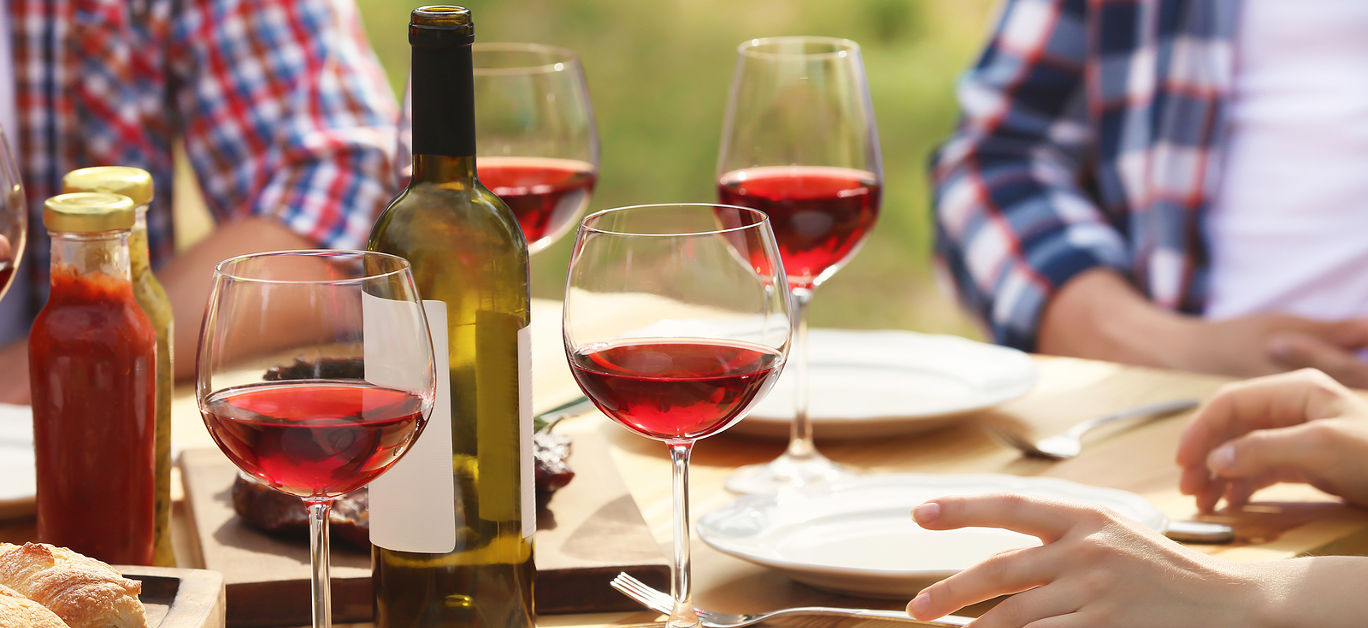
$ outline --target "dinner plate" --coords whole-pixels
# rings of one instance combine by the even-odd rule
[[[911,510],[926,500],[942,496],[999,492],[1073,499],[1102,505],[1160,532],[1167,527],[1169,519],[1142,497],[1131,492],[1093,487],[1059,479],[995,475],[948,475],[894,474],[856,477],[829,485],[785,490],[777,494],[742,496],[698,519],[697,533],[705,543],[724,553],[780,571],[792,579],[820,589],[847,595],[909,599],[920,589],[1005,550],[1040,544],[1036,538],[1003,529],[980,528],[938,531],[923,529],[912,520]]]
[[[856,439],[911,433],[942,426],[967,413],[986,408],[1023,396],[1036,383],[1037,375],[1032,359],[1021,351],[955,336],[926,334],[899,330],[858,330],[814,329],[809,331],[809,414],[818,440]],[[774,387],[748,416],[730,429],[730,433],[777,439],[788,438],[794,410],[794,363],[789,363]]]
[[[10,517],[24,515],[33,512],[35,485],[35,474],[31,410],[29,406],[8,404],[0,404],[0,517]]]

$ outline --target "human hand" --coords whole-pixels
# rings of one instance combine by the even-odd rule
[[[1319,321],[1287,315],[1252,315],[1223,320],[1213,320],[1177,313],[1154,304],[1117,271],[1091,268],[1068,282],[1051,298],[1041,314],[1037,351],[1045,353],[1158,367],[1249,377],[1265,375],[1307,367],[1319,368],[1347,385],[1368,388],[1368,365],[1356,358],[1358,350],[1368,347],[1368,318],[1337,321]]]
[[[1368,505],[1368,402],[1320,371],[1308,369],[1227,385],[1198,411],[1180,437],[1176,462],[1182,467],[1180,492],[1195,496],[1199,510],[1211,511],[1223,496],[1229,506],[1244,506],[1255,491],[1278,482],[1306,483],[1357,504]]]
[[[1245,377],[1261,376],[1303,368],[1317,368],[1346,385],[1368,388],[1368,364],[1357,358],[1357,352],[1368,346],[1368,319],[1349,319],[1337,321],[1320,321],[1293,316],[1261,314],[1216,321],[1186,317],[1174,347],[1175,367]]]
[[[978,602],[1014,593],[973,623],[976,628],[1129,626],[1210,627],[1264,625],[1276,604],[1279,581],[1265,573],[1275,568],[1262,564],[1223,561],[1188,549],[1139,524],[1097,506],[1018,495],[999,495],[947,497],[928,501],[912,511],[918,524],[928,529],[942,530],[973,526],[1005,528],[1038,537],[1045,545],[1004,552],[922,590],[907,606],[908,613],[918,619],[933,619]]]

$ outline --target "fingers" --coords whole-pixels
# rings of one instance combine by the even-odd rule
[[[1318,421],[1280,428],[1259,430],[1231,440],[1218,447],[1209,455],[1206,465],[1214,475],[1227,479],[1249,479],[1268,474],[1280,469],[1316,469],[1333,448],[1333,422]]]
[[[922,590],[907,606],[908,613],[918,619],[930,619],[942,616],[969,605],[1003,595],[1018,594],[974,624],[988,627],[1029,625],[1041,618],[1073,613],[1090,599],[1068,583],[1069,575],[1082,567],[1093,566],[1117,551],[1110,535],[1101,541],[1097,535],[1119,521],[1110,511],[1083,503],[1012,494],[994,494],[974,496],[950,496],[929,501],[914,509],[913,514],[919,524],[928,529],[951,529],[963,527],[993,527],[1007,529],[1041,538],[1045,545],[1003,552]]]
[[[1199,511],[1210,512],[1224,495],[1230,505],[1242,505],[1256,489],[1269,485],[1267,478],[1254,482],[1254,476],[1275,474],[1297,478],[1299,470],[1326,464],[1328,454],[1352,446],[1334,442],[1321,431],[1334,429],[1321,419],[1346,416],[1368,417],[1368,403],[1324,373],[1311,369],[1304,370],[1254,379],[1226,386],[1201,408],[1180,437],[1177,458],[1182,470],[1179,488],[1182,493],[1195,496]],[[1232,487],[1230,480],[1246,478],[1245,487]],[[1240,446],[1250,448],[1248,455],[1240,451]],[[1239,466],[1231,466],[1231,460],[1239,460]],[[1233,444],[1238,439],[1245,444],[1237,446]]]
[[[913,515],[918,524],[927,529],[942,530],[966,527],[989,527],[1002,528],[1034,536],[1047,543],[1052,542],[1063,536],[1078,521],[1084,518],[1079,515],[1094,512],[1088,507],[1070,503],[1010,494],[995,494],[976,496],[950,496],[929,501],[913,509]]]
[[[1021,592],[1047,583],[1059,574],[1057,567],[1046,546],[1021,549],[1000,553],[928,587],[919,592],[907,605],[907,612],[915,618],[930,619],[943,616],[969,605],[1000,596]]]
[[[1315,327],[1306,331],[1344,350],[1350,350],[1368,347],[1368,319],[1357,318],[1353,319],[1325,322],[1315,322]]]
[[[970,527],[991,527],[1007,529],[1039,538],[1048,545],[1004,552],[935,584],[919,593],[908,605],[908,612],[918,618],[939,617],[971,604],[1002,595],[1015,593],[1040,585],[1056,577],[1059,567],[1049,544],[1063,537],[1076,525],[1096,523],[1103,515],[1096,509],[1083,505],[1012,494],[994,494],[975,496],[950,496],[929,501],[912,510],[918,525],[928,529],[942,530]]]
[[[1276,334],[1269,339],[1268,350],[1276,362],[1288,368],[1312,368],[1321,370],[1336,380],[1349,386],[1361,388],[1368,387],[1368,365],[1358,359],[1354,352],[1365,345],[1361,324],[1354,323],[1350,330],[1338,333],[1347,341],[1339,342],[1322,338],[1310,333],[1290,331]]]
[[[1267,485],[1265,483],[1247,480],[1242,480],[1230,483],[1227,489],[1225,497],[1227,503],[1232,507],[1241,507],[1248,504],[1253,493]]]
[[[1028,628],[1091,628],[1099,624],[1094,621],[1092,621],[1078,613],[1060,615],[1041,619],[1030,624]]]
[[[1179,489],[1182,494],[1191,495],[1197,498],[1199,510],[1209,512],[1225,489],[1225,480],[1213,474],[1204,463],[1186,466],[1182,468],[1179,484]],[[1210,501],[1204,501],[1203,496],[1211,493]]]
[[[1003,601],[982,615],[973,625],[977,628],[1017,627],[1029,625],[1038,627],[1040,621],[1075,613],[1088,598],[1060,582],[1051,585],[1034,588],[1017,594]]]
[[[1199,512],[1208,513],[1213,512],[1222,497],[1227,491],[1229,483],[1226,480],[1218,478],[1213,478],[1208,481],[1207,485],[1200,489],[1184,493],[1194,496],[1197,508]]]
[[[1322,477],[1328,461],[1340,459],[1334,453],[1336,442],[1348,440],[1337,436],[1335,421],[1316,421],[1283,428],[1259,430],[1231,440],[1214,450],[1203,467],[1184,469],[1182,488],[1197,498],[1197,508],[1209,513],[1223,496],[1229,506],[1244,506],[1256,491],[1279,482],[1304,481],[1309,477]],[[1208,473],[1206,485],[1189,492],[1186,488],[1197,485],[1189,476]]]
[[[1231,438],[1259,429],[1287,426],[1321,418],[1331,413],[1334,408],[1333,400],[1340,395],[1353,395],[1323,373],[1307,369],[1299,371],[1257,378],[1225,386],[1197,412],[1180,437],[1176,460],[1183,467],[1202,467],[1213,450]],[[1183,487],[1186,494],[1200,489],[1197,475],[1186,479],[1190,484]]]

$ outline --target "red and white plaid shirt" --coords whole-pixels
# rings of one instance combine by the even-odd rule
[[[12,39],[19,132],[13,133],[30,209],[30,239],[24,263],[35,284],[34,309],[46,293],[48,245],[40,214],[44,199],[59,192],[61,177],[74,168],[99,165],[130,165],[150,171],[157,186],[157,198],[149,213],[149,238],[154,265],[174,250],[172,219],[174,141],[182,139],[210,210],[218,221],[244,216],[271,216],[324,247],[361,247],[377,214],[392,192],[397,107],[385,76],[367,42],[352,0],[7,0]]]

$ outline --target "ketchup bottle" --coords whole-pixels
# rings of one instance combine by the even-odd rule
[[[171,401],[174,370],[172,360],[173,319],[170,301],[162,285],[158,281],[151,270],[147,225],[147,213],[154,196],[154,184],[151,175],[143,169],[123,166],[99,166],[77,169],[64,176],[62,182],[63,192],[108,192],[129,197],[135,203],[135,223],[129,238],[131,273],[134,297],[149,318],[156,334],[157,343],[156,438],[155,445],[156,467],[154,561],[157,566],[175,567],[170,530],[171,494]]]
[[[45,202],[44,223],[52,238],[50,296],[30,331],[29,352],[37,481],[37,533],[41,542],[64,546],[109,563],[151,565],[154,541],[156,334],[149,319],[135,299],[131,284],[129,238],[135,219],[135,204],[126,196],[104,193],[71,193],[52,197]]]

